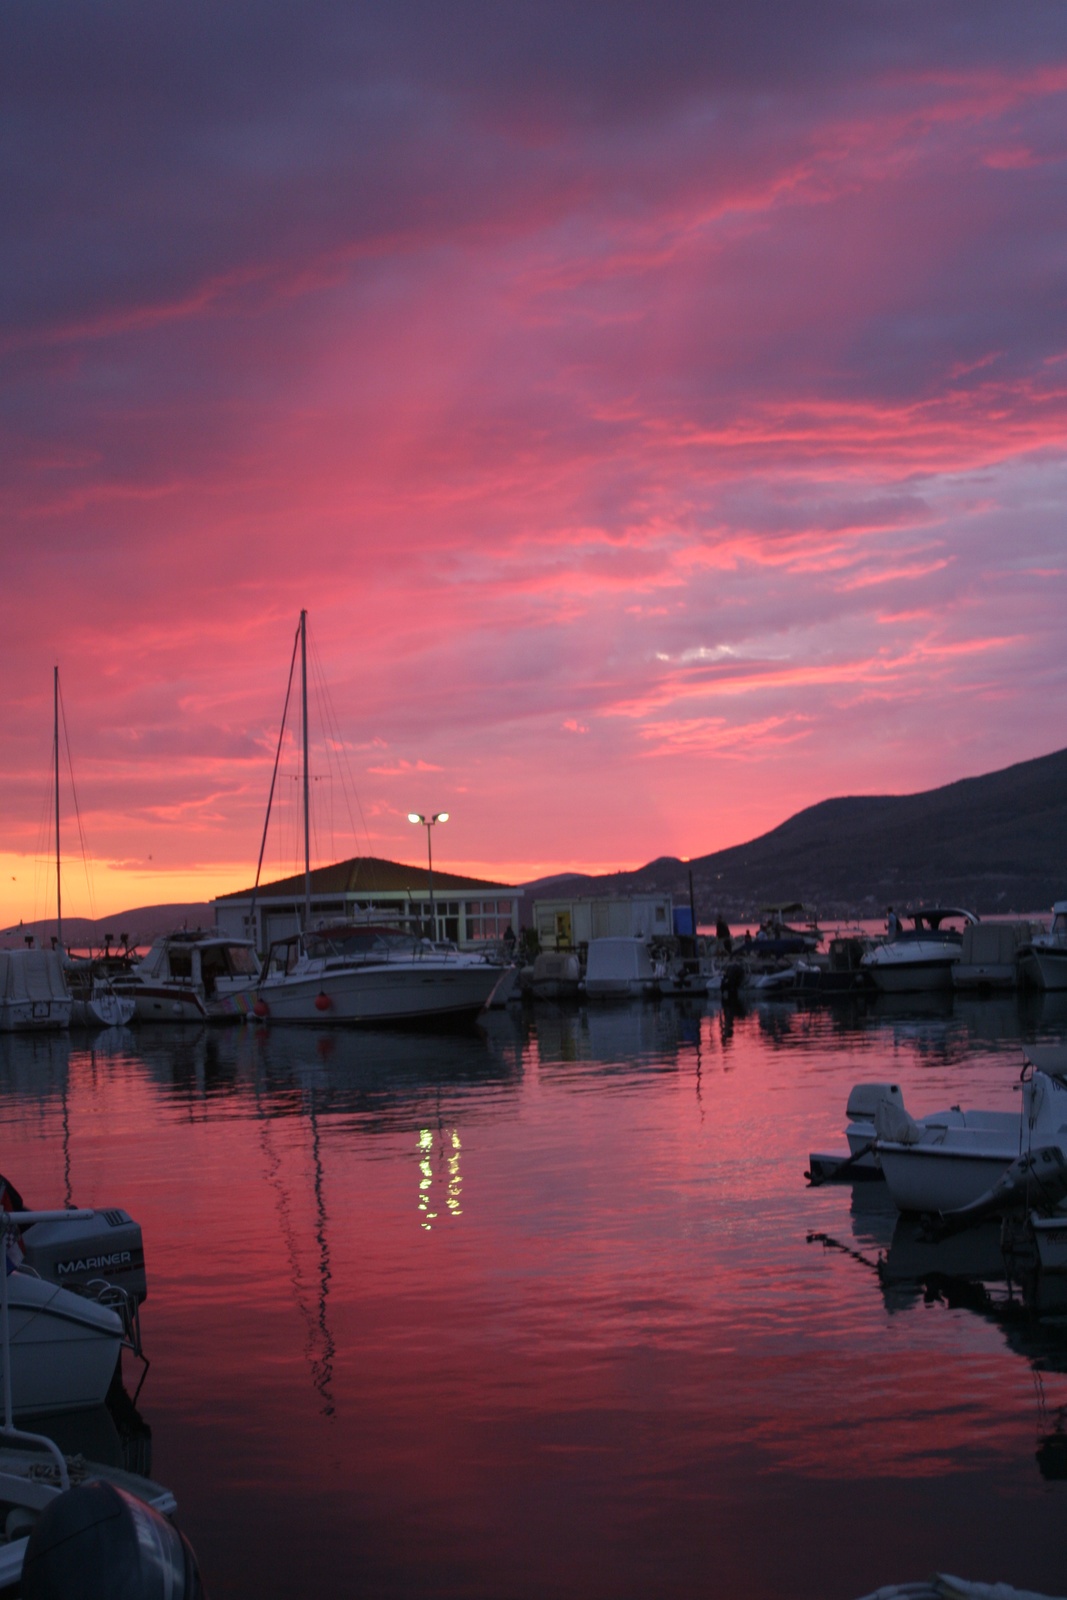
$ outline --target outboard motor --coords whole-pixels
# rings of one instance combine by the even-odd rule
[[[42,1512],[29,1538],[23,1563],[21,1594],[24,1600],[206,1600],[194,1553],[186,1538],[159,1512],[109,1482],[91,1481],[55,1497]]]
[[[142,1230],[121,1207],[95,1210],[90,1220],[39,1222],[26,1229],[20,1238],[25,1261],[41,1278],[68,1288],[81,1288],[104,1281],[123,1289],[138,1307],[147,1297],[147,1285]]]

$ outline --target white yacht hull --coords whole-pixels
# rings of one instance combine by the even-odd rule
[[[130,997],[109,991],[103,991],[86,999],[75,998],[72,1002],[71,1021],[72,1026],[96,1028],[101,1027],[124,1027],[134,1018],[135,1004]]]
[[[123,1336],[122,1322],[112,1310],[56,1285],[16,1271],[8,1279],[13,1413],[27,1415],[81,1409],[103,1403],[116,1367]]]
[[[622,978],[618,979],[602,978],[587,981],[585,986],[587,998],[591,1000],[629,1000],[653,993],[655,988],[654,980],[635,978]]]
[[[999,1150],[967,1151],[928,1144],[901,1145],[879,1141],[878,1160],[891,1197],[901,1212],[935,1213],[951,1211],[972,1203],[987,1192],[1018,1155],[1018,1137],[1011,1148],[1006,1145]]]
[[[864,965],[881,993],[912,993],[951,990],[953,983],[953,969],[959,959],[959,951],[951,955],[940,953],[935,957],[890,961],[864,960]]]
[[[1052,1274],[1067,1274],[1067,1216],[1043,1217],[1031,1213],[1031,1221],[1040,1265],[1042,1272]]]
[[[256,991],[251,983],[244,989],[228,991],[207,1001],[195,986],[167,983],[138,983],[132,980],[119,991],[120,997],[132,1000],[134,1005],[133,1020],[144,1022],[193,1023],[239,1019],[251,1015]]]
[[[490,1009],[503,1009],[508,1004],[516,990],[519,980],[519,968],[516,963],[503,969],[496,968],[500,975],[491,995],[488,1005]]]
[[[15,1032],[65,1029],[70,1025],[72,1002],[70,998],[54,998],[41,1000],[26,999],[10,1000],[0,1000],[0,1032]]]
[[[485,1008],[500,978],[500,970],[481,962],[434,965],[417,961],[413,963],[370,965],[352,970],[288,977],[277,983],[263,985],[258,992],[271,1021],[324,1024],[328,1023],[387,1025],[472,1020]]]
[[[1046,946],[1032,945],[1020,957],[1020,976],[1036,988],[1050,990],[1067,990],[1067,946]]]

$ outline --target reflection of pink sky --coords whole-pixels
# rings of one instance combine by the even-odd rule
[[[887,1314],[875,1273],[804,1238],[825,1229],[873,1258],[876,1250],[853,1232],[848,1189],[808,1192],[802,1178],[809,1148],[838,1146],[847,1087],[860,1077],[898,1080],[916,1110],[950,1101],[1010,1107],[1018,1054],[1008,1044],[984,1054],[937,1022],[838,1036],[826,1016],[795,1017],[781,1046],[751,1017],[724,1047],[718,1016],[704,1017],[697,1043],[678,1044],[650,1007],[636,1020],[543,1016],[521,1054],[510,1033],[477,1063],[473,1088],[415,1045],[342,1035],[262,1040],[250,1033],[147,1040],[144,1059],[73,1051],[66,1113],[75,1200],[127,1204],[144,1226],[150,1278],[143,1328],[153,1364],[141,1402],[154,1431],[155,1473],[178,1492],[183,1522],[220,1579],[227,1563],[293,1561],[292,1520],[325,1567],[320,1539],[367,1516],[360,1552],[393,1563],[442,1561],[469,1560],[472,1593],[492,1592],[492,1577],[528,1569],[547,1581],[561,1564],[560,1543],[596,1532],[606,1593],[634,1593],[630,1562],[740,1558],[761,1518],[835,1515],[834,1564],[862,1561],[869,1581],[914,1572],[928,1538],[981,1564],[987,1530],[934,1516],[922,1499],[986,1473],[983,1496],[1021,1487],[1010,1516],[1030,1517],[1037,1401],[1029,1361],[1008,1349],[1003,1331],[973,1313],[920,1302]],[[59,1092],[42,1120],[22,1093],[8,1109],[33,1164],[32,1199],[61,1200],[64,1159]],[[754,1597],[820,1591],[788,1585],[819,1553],[789,1540],[771,1557],[774,1579],[750,1559],[731,1593]],[[840,1521],[851,1485],[878,1490],[869,1520]],[[218,1526],[217,1493],[227,1511],[248,1497],[248,1533]],[[320,1227],[329,1252],[325,1318],[320,1318]],[[1045,1374],[1049,1414],[1064,1400],[1064,1375]],[[912,1518],[897,1524],[893,1495],[911,1496]],[[288,1516],[265,1511],[284,1480]],[[1032,1545],[1027,1569],[1035,1581],[1045,1545]],[[49,1077],[40,1059],[32,1094],[44,1096]]]
[[[54,229],[75,246],[112,207],[127,208],[136,281],[111,275],[107,253],[73,249],[67,277],[36,284],[0,331],[5,562],[1,923],[47,909],[33,866],[47,784],[51,663],[60,660],[88,844],[101,860],[100,908],[203,896],[248,882],[254,864],[295,614],[306,605],[363,808],[353,836],[340,793],[319,786],[317,859],[363,852],[419,860],[406,812],[448,808],[452,820],[436,841],[442,866],[519,879],[566,866],[608,871],[666,853],[694,855],[745,839],[833,792],[914,791],[1067,744],[1063,705],[1063,466],[1067,373],[1058,282],[1063,213],[1064,66],[1020,58],[882,67],[866,58],[806,89],[692,91],[644,115],[571,119],[554,101],[488,104],[453,84],[396,122],[385,100],[369,144],[330,123],[329,97],[289,151],[230,128],[192,223],[180,179],[73,197]],[[282,821],[269,870],[294,866]],[[72,871],[69,910],[89,910]]]

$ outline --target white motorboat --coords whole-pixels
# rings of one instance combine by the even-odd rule
[[[964,1111],[958,1107],[914,1121],[899,1103],[882,1100],[875,1111],[876,1154],[892,1198],[901,1211],[945,1213],[967,1207],[987,1194],[1017,1158],[1042,1147],[1058,1147],[1067,1155],[1067,1056],[1064,1052],[1026,1047],[1024,1052],[1033,1071],[1022,1087],[1021,1112]]]
[[[40,1414],[81,1409],[103,1403],[114,1374],[125,1333],[123,1319],[110,1307],[37,1276],[33,1271],[11,1264],[20,1254],[14,1229],[42,1223],[90,1221],[93,1212],[30,1212],[0,1213],[4,1238],[0,1255],[0,1319],[3,1325],[3,1352],[0,1358],[0,1377],[12,1414]]]
[[[59,951],[32,948],[0,950],[0,1032],[65,1029],[70,1024],[72,1001],[63,966]]]
[[[979,920],[973,912],[951,907],[917,907],[908,909],[899,915],[890,911],[887,940],[864,955],[860,964],[881,991],[888,993],[908,993],[952,988],[952,968],[962,958],[963,926],[977,924]],[[901,918],[907,918],[914,926],[910,929],[904,929]]]
[[[647,947],[639,938],[602,938],[589,941],[586,964],[585,990],[589,999],[603,1000],[624,999],[655,993],[657,979]]]
[[[576,953],[547,951],[538,953],[531,967],[523,975],[523,985],[535,998],[555,1000],[575,998],[579,995],[582,975],[580,958]]]
[[[66,1411],[73,1393],[76,1407],[102,1401],[118,1356],[118,1344],[107,1362],[115,1328],[100,1323],[119,1322],[106,1308],[18,1271],[4,1271],[15,1243],[16,1215],[31,1228],[91,1224],[92,1212],[5,1212],[0,1213],[0,1382],[4,1417],[0,1427],[0,1589],[5,1593],[105,1593],[120,1581],[124,1595],[150,1597],[164,1593],[196,1600],[203,1595],[194,1553],[184,1538],[167,1519],[177,1506],[172,1494],[154,1481],[112,1466],[64,1456],[52,1439],[14,1426],[15,1411]],[[101,1315],[87,1324],[83,1311]]]
[[[798,987],[798,968],[790,965],[763,971],[753,969],[747,972],[740,987],[742,993],[747,999],[772,999],[793,993]]]
[[[1052,924],[1049,933],[1037,936],[1018,951],[1019,981],[1035,988],[1051,990],[1067,990],[1067,900],[1054,903],[1052,910]]]
[[[952,968],[953,987],[957,990],[986,991],[1014,989],[1017,985],[1019,952],[1044,928],[1027,920],[997,921],[964,927],[960,959]],[[1065,963],[1065,984],[1067,984],[1067,963]]]
[[[113,977],[107,970],[103,960],[68,957],[65,969],[72,1000],[71,1026],[93,1028],[126,1026],[134,1017],[135,1001],[132,996],[116,994]]]
[[[158,938],[143,959],[125,977],[114,979],[113,990],[118,996],[134,1000],[134,1018],[139,1021],[176,1022],[199,1022],[247,1017],[252,1012],[260,968],[252,941],[224,937],[211,931],[182,931]]]
[[[18,1269],[9,1274],[8,1289],[11,1336],[11,1377],[14,1414],[44,1414],[102,1404],[114,1374],[124,1336],[123,1320],[113,1309]]]
[[[874,1120],[877,1107],[884,1098],[903,1108],[901,1089],[895,1084],[880,1082],[866,1082],[853,1085],[846,1104],[848,1154],[814,1152],[810,1154],[808,1177],[814,1186],[838,1178],[879,1178],[881,1174],[874,1151],[876,1134]]]
[[[702,969],[699,959],[678,957],[665,963],[656,980],[659,993],[664,996],[702,998],[708,995],[712,980]]]
[[[428,942],[395,927],[345,924],[296,935],[272,943],[255,999],[255,1015],[278,1022],[408,1025],[471,1021],[485,1008],[502,975],[499,967],[453,949],[440,951]]]

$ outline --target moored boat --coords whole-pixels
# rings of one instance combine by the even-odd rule
[[[104,959],[67,957],[65,971],[72,1002],[70,1019],[72,1026],[94,1028],[126,1026],[133,1018],[135,1009],[134,998],[116,992],[112,973]]]
[[[964,927],[959,961],[952,968],[953,987],[958,990],[1008,990],[1016,988],[1019,952],[1034,938],[1035,926],[1028,921],[985,922]]]
[[[961,1210],[986,1196],[1015,1160],[1035,1150],[1058,1147],[1067,1154],[1067,1063],[1060,1052],[1024,1047],[1031,1074],[1022,1086],[1021,1112],[963,1110],[958,1107],[914,1121],[902,1106],[884,1100],[875,1112],[876,1154],[893,1201],[901,1211],[944,1213]]]
[[[395,927],[345,924],[293,935],[272,943],[255,996],[255,1015],[278,1022],[359,1024],[366,1025],[422,1025],[471,1022],[485,1008],[502,976],[501,968],[456,950],[438,950],[429,942]]]
[[[845,1177],[855,1179],[880,1178],[881,1174],[874,1151],[876,1110],[884,1098],[900,1106],[904,1106],[899,1085],[882,1082],[856,1083],[850,1092],[846,1107],[847,1126],[845,1131],[848,1148],[848,1154],[814,1152],[810,1155],[808,1176],[813,1185]]]
[[[1052,909],[1052,924],[1048,933],[1036,936],[1018,951],[1019,982],[1027,986],[1048,990],[1067,990],[1067,900],[1055,902]]]
[[[578,998],[583,973],[578,953],[565,951],[545,951],[536,956],[531,968],[522,974],[523,987],[535,998],[557,1000]]]
[[[0,950],[0,1032],[54,1030],[68,1027],[71,1019],[72,1000],[60,953],[56,950],[24,949]]]
[[[211,931],[180,931],[158,938],[143,959],[124,977],[113,981],[115,994],[134,1000],[134,1018],[139,1021],[178,1022],[200,1022],[244,1017],[251,1014],[260,967],[252,941],[223,937]]]
[[[887,993],[911,993],[952,988],[952,969],[961,958],[963,938],[962,927],[953,927],[948,924],[975,925],[979,920],[975,913],[958,908],[921,906],[909,908],[898,915],[890,908],[887,940],[862,956],[860,964],[881,991]],[[912,929],[903,928],[902,918],[912,921]]]
[[[585,977],[585,990],[589,999],[600,1000],[624,999],[655,993],[657,979],[647,947],[639,938],[603,938],[591,940],[588,946]]]

